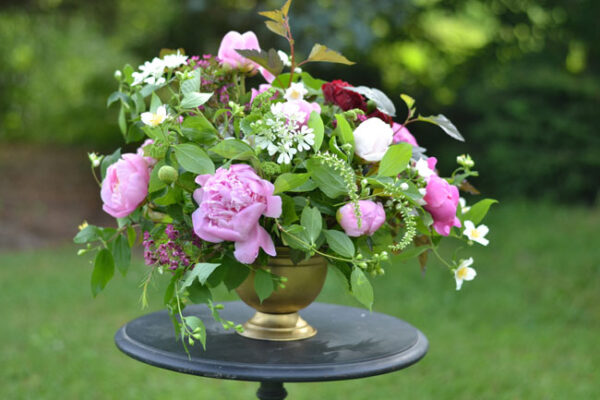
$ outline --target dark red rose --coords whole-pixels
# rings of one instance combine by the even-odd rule
[[[374,117],[378,118],[391,125],[393,122],[393,121],[392,117],[376,109],[376,110],[369,114],[367,114],[367,118],[374,118]]]
[[[341,80],[334,80],[334,81],[326,83],[322,85],[322,90],[324,94],[325,101],[331,103],[335,104],[345,111],[353,109],[360,109],[366,112],[367,108],[367,105],[362,95],[353,91],[345,89],[345,87],[353,87],[350,84]]]

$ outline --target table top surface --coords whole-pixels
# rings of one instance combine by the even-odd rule
[[[428,345],[426,337],[418,330],[406,322],[391,316],[362,309],[330,304],[314,303],[299,313],[305,320],[319,331],[317,335],[309,339],[287,342],[280,342],[256,340],[243,337],[234,332],[224,330],[213,318],[207,307],[202,305],[187,306],[183,315],[196,315],[205,322],[207,330],[207,347],[204,351],[200,344],[189,346],[190,357],[186,354],[180,341],[176,341],[173,325],[166,310],[150,313],[127,323],[114,335],[117,348],[133,358],[151,365],[184,373],[216,378],[268,382],[302,382],[352,379],[382,374],[405,368],[419,361],[427,353]],[[253,315],[255,311],[241,302],[225,302],[221,317],[242,324]]]

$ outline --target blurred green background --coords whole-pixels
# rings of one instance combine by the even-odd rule
[[[600,141],[597,124],[600,107],[600,2],[593,0],[329,0],[295,1],[292,6],[292,26],[300,51],[306,54],[314,42],[323,43],[358,62],[355,66],[312,64],[309,70],[314,76],[381,88],[403,110],[399,95],[405,92],[416,98],[421,114],[445,113],[465,135],[466,143],[454,142],[432,125],[415,125],[410,129],[430,155],[438,156],[441,172],[453,170],[457,153],[472,153],[482,177],[471,182],[487,196],[502,201],[486,222],[491,228],[489,248],[474,248],[478,278],[456,295],[451,277],[433,262],[422,280],[417,264],[398,264],[388,279],[376,280],[376,309],[406,319],[421,328],[431,340],[430,355],[407,371],[359,381],[291,386],[289,398],[372,399],[587,399],[600,398],[600,389],[596,381],[600,319],[599,217]],[[135,285],[145,268],[140,262],[125,281],[118,279],[94,302],[88,292],[89,260],[74,257],[75,248],[65,244],[83,218],[93,223],[110,223],[100,209],[98,191],[89,173],[86,151],[108,152],[122,144],[114,109],[106,109],[106,98],[117,87],[112,74],[126,63],[136,66],[158,54],[159,49],[184,47],[188,54],[216,53],[222,36],[229,30],[256,31],[262,47],[287,50],[285,44],[263,26],[259,11],[279,7],[283,1],[209,0],[6,0],[0,3],[0,279],[0,302],[5,320],[1,328],[0,397],[10,399],[200,398],[223,399],[251,398],[256,385],[188,377],[144,366],[121,355],[112,344],[112,335],[119,325],[139,314]],[[353,304],[330,280],[321,300]]]

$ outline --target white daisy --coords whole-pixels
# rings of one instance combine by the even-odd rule
[[[474,279],[476,275],[476,271],[469,266],[473,264],[473,259],[472,257],[466,260],[462,260],[458,267],[454,271],[455,278],[456,284],[456,290],[460,290],[462,285],[463,281],[470,281]]]
[[[485,239],[485,235],[489,232],[489,228],[485,225],[482,224],[475,228],[473,221],[468,220],[464,222],[465,229],[462,233],[469,238],[469,240],[477,242],[485,246],[489,245],[489,240]]]
[[[299,82],[300,83],[291,83],[290,87],[286,90],[284,97],[286,100],[291,101],[298,100],[302,100],[303,98],[308,92],[303,83]]]

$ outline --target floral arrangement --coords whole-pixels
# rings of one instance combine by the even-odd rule
[[[194,316],[184,316],[182,311],[188,303],[206,303],[215,317],[226,329],[242,327],[219,317],[220,305],[213,303],[212,289],[223,284],[231,291],[276,254],[278,246],[290,247],[293,262],[321,254],[346,280],[349,291],[369,309],[374,299],[368,276],[382,275],[393,263],[417,257],[424,268],[429,252],[440,259],[456,280],[456,289],[476,276],[472,258],[445,260],[438,251],[442,237],[488,245],[486,225],[479,225],[494,200],[484,199],[467,208],[458,190],[476,191],[466,180],[477,175],[470,155],[457,157],[458,168],[446,179],[436,169],[436,157],[428,157],[407,128],[418,121],[435,124],[456,140],[464,140],[454,125],[443,115],[423,116],[416,113],[415,101],[407,95],[400,95],[407,109],[405,120],[398,120],[393,102],[382,91],[337,80],[325,83],[300,68],[313,62],[353,63],[340,54],[318,43],[303,60],[295,51],[288,15],[290,0],[280,9],[262,13],[270,30],[288,40],[291,53],[261,49],[254,32],[230,32],[223,38],[217,55],[188,56],[181,50],[163,50],[161,55],[135,69],[128,65],[114,75],[120,86],[108,99],[108,105],[119,103],[118,123],[126,143],[142,143],[135,152],[121,153],[120,149],[107,156],[90,155],[94,176],[100,185],[104,211],[117,219],[117,228],[82,225],[73,241],[87,246],[80,253],[96,252],[91,280],[93,296],[97,295],[113,277],[115,268],[125,275],[130,264],[131,248],[141,241],[148,273],[142,284],[142,302],[145,306],[148,284],[159,275],[171,279],[163,298],[184,345],[199,340],[205,346],[206,334],[202,320]],[[255,289],[261,301],[285,284],[285,278],[266,272],[255,275]],[[261,74],[266,82],[248,91],[245,86],[246,77]]]

